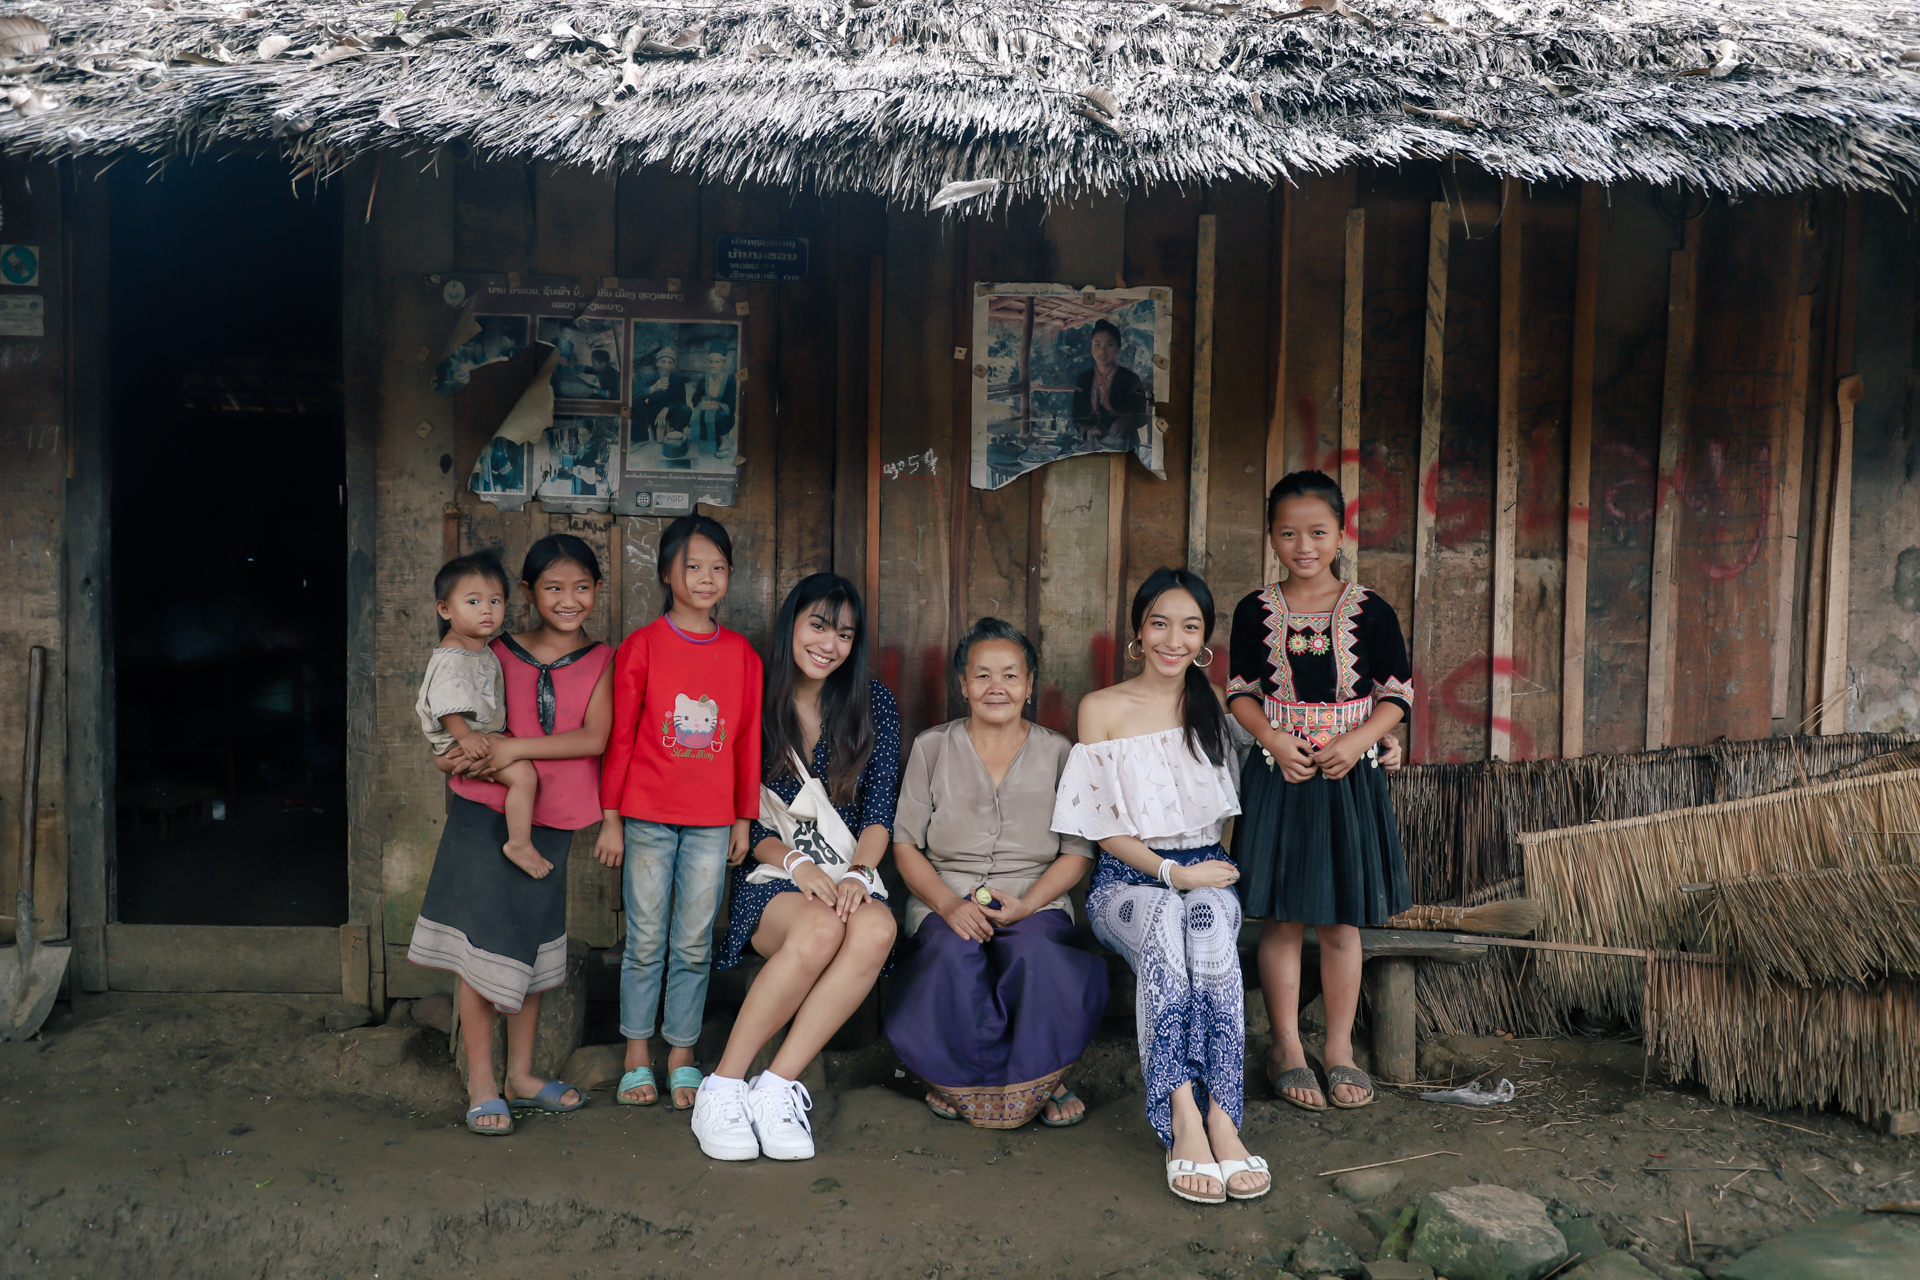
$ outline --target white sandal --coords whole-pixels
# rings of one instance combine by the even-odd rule
[[[1262,1197],[1272,1189],[1273,1179],[1267,1162],[1260,1156],[1251,1156],[1245,1160],[1223,1160],[1218,1163],[1222,1185],[1228,1197],[1237,1200],[1250,1200]],[[1247,1172],[1267,1174],[1266,1182],[1258,1191],[1245,1192],[1236,1190],[1229,1181],[1232,1177]]]
[[[1177,1159],[1166,1162],[1168,1188],[1181,1198],[1198,1204],[1216,1204],[1223,1203],[1227,1200],[1226,1185],[1219,1163],[1204,1164],[1184,1159]],[[1210,1178],[1220,1183],[1222,1190],[1221,1194],[1210,1197],[1191,1193],[1175,1185],[1175,1178],[1194,1176]]]

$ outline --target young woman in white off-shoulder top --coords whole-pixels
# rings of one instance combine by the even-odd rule
[[[1176,1195],[1202,1204],[1259,1197],[1272,1187],[1267,1163],[1247,1151],[1239,1136],[1244,1100],[1244,1008],[1237,939],[1242,913],[1233,887],[1240,874],[1219,844],[1225,822],[1239,811],[1231,764],[1230,720],[1203,670],[1213,662],[1214,603],[1205,581],[1189,571],[1163,568],[1150,575],[1133,598],[1131,655],[1144,663],[1141,674],[1081,699],[1078,738],[1059,783],[1052,829],[1096,841],[1102,849],[1087,907],[1094,934],[1124,956],[1136,973],[1136,1019],[1149,1119],[1168,1152],[1167,1181]]]

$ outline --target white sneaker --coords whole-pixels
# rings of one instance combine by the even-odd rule
[[[701,1149],[709,1158],[732,1161],[751,1160],[762,1154],[748,1110],[748,1089],[744,1082],[724,1081],[710,1075],[702,1083],[697,1092],[692,1116],[691,1127]]]
[[[758,1139],[761,1153],[770,1158],[784,1160],[811,1159],[815,1154],[810,1123],[805,1113],[811,1109],[811,1099],[805,1087],[797,1081],[783,1082],[771,1080],[764,1074],[756,1080],[748,1097],[747,1106],[754,1134]]]

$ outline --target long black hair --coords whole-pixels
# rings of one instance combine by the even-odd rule
[[[789,751],[809,762],[794,706],[796,680],[793,635],[798,619],[815,614],[837,629],[844,613],[850,615],[853,637],[848,657],[824,682],[821,692],[821,738],[829,745],[827,792],[836,805],[851,802],[874,749],[864,607],[854,583],[836,574],[820,572],[802,579],[790,590],[779,611],[764,671],[762,762],[764,780],[771,782],[792,774]]]
[[[1218,766],[1225,762],[1228,739],[1227,717],[1203,670],[1192,663],[1185,669],[1182,716],[1186,745],[1194,757]],[[1137,639],[1152,603],[1171,590],[1184,590],[1193,597],[1203,620],[1203,640],[1210,643],[1217,615],[1213,595],[1202,577],[1184,568],[1162,567],[1148,576],[1134,596],[1131,612],[1132,628]]]
[[[685,551],[693,536],[704,536],[717,547],[731,568],[734,561],[730,537],[719,522],[705,515],[696,513],[677,518],[662,532],[656,566],[658,580],[664,591],[662,613],[670,612],[674,603],[669,577],[670,568]]]
[[[510,585],[505,572],[499,561],[492,553],[483,551],[466,554],[447,561],[435,575],[433,589],[436,603],[444,603],[462,580],[477,575],[499,586],[503,596],[510,596]],[[450,630],[450,622],[444,618],[438,618],[438,636],[443,639]]]
[[[586,542],[573,534],[549,534],[534,542],[529,548],[523,561],[521,581],[530,587],[538,582],[541,575],[560,562],[577,564],[596,584],[604,580],[596,554]]]

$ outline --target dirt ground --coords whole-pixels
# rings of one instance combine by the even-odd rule
[[[1265,1200],[1203,1208],[1175,1200],[1163,1187],[1160,1150],[1145,1122],[1129,1027],[1110,1023],[1072,1080],[1092,1109],[1081,1127],[985,1132],[931,1117],[883,1046],[828,1057],[829,1089],[815,1099],[816,1160],[723,1165],[700,1155],[683,1112],[615,1107],[607,1090],[574,1116],[525,1119],[510,1139],[480,1139],[457,1127],[462,1101],[444,1035],[399,1018],[340,1035],[324,1031],[327,998],[111,995],[60,1006],[38,1041],[0,1045],[0,1274],[9,1277],[474,1277],[899,1276],[941,1280],[993,1276],[1265,1278],[1308,1230],[1323,1226],[1370,1258],[1385,1215],[1430,1190],[1482,1180],[1588,1207],[1613,1244],[1634,1233],[1679,1262],[1692,1255],[1702,1268],[1825,1212],[1915,1197],[1920,1141],[1879,1136],[1843,1115],[1761,1115],[1708,1102],[1695,1088],[1642,1083],[1639,1048],[1604,1040],[1449,1041],[1423,1047],[1423,1076],[1462,1079],[1489,1067],[1517,1085],[1515,1102],[1486,1112],[1434,1104],[1388,1089],[1371,1109],[1313,1117],[1249,1088],[1247,1145],[1273,1162],[1277,1187]],[[1351,1205],[1321,1172],[1435,1152],[1404,1164],[1405,1182],[1374,1205]]]

